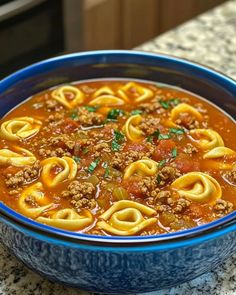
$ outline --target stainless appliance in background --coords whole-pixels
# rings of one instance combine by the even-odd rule
[[[82,0],[0,0],[0,79],[18,69],[43,59],[65,53],[81,50],[82,46],[82,37],[81,32],[82,18]]]

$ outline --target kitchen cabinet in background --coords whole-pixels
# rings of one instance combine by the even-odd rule
[[[199,14],[224,2],[224,0],[83,0],[83,33],[83,50],[108,49],[130,49],[194,17]]]

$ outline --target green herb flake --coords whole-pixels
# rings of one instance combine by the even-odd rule
[[[136,115],[141,114],[144,112],[142,110],[136,109],[137,110],[133,110],[131,111],[131,115]]]
[[[175,106],[179,104],[180,102],[181,101],[177,98],[172,98],[174,99],[170,99],[169,102],[172,106]]]
[[[107,166],[105,169],[104,178],[108,178],[110,174],[110,170]]]
[[[158,168],[162,168],[166,163],[166,160],[165,159],[161,160],[158,164]]]
[[[149,135],[146,140],[148,142],[153,143],[153,136]]]
[[[111,147],[112,151],[119,151],[121,147],[121,145],[115,140],[113,140],[111,144]]]
[[[81,158],[77,156],[73,156],[74,161],[77,163],[79,163],[81,159]]]
[[[171,128],[169,129],[170,133],[178,135],[181,135],[185,133],[184,129],[180,128]]]
[[[118,130],[114,130],[115,140],[115,141],[120,142],[122,142],[124,140],[125,136],[123,133]]]
[[[160,140],[164,140],[172,138],[171,137],[171,135],[169,134],[159,134],[158,139]]]
[[[85,109],[89,112],[94,112],[100,107],[96,106],[97,107],[91,106],[84,106]]]
[[[172,153],[172,157],[175,158],[176,158],[177,154],[177,148],[175,148],[177,147],[173,148]]]
[[[152,133],[152,136],[158,139],[160,134],[160,130],[158,128],[156,131]]]
[[[160,184],[161,180],[161,178],[159,174],[158,174],[156,178],[157,184]]]
[[[117,109],[113,109],[111,110],[110,110],[107,116],[107,119],[110,120],[117,120],[120,115],[121,117],[124,113],[123,110]]]
[[[100,159],[98,157],[95,161],[91,162],[88,168],[88,172],[91,173],[93,172],[99,163]]]
[[[75,113],[71,113],[70,116],[70,118],[73,120],[77,120],[78,118],[78,114],[74,112]]]
[[[170,106],[169,102],[167,101],[160,100],[159,102],[161,106],[165,109],[168,109]]]

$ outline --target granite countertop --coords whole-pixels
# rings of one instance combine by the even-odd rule
[[[210,11],[140,46],[136,49],[171,54],[180,57],[182,57],[208,65],[236,79],[236,0],[229,1],[213,10]],[[29,270],[0,245],[0,295],[16,295],[20,294],[27,295],[69,295],[88,294],[88,293],[68,288],[62,286],[48,281],[35,274]],[[236,294],[236,255],[215,270],[200,277],[190,282],[177,287],[166,290],[150,293],[150,295],[183,295],[187,294],[196,295],[204,294],[211,295],[231,295]]]

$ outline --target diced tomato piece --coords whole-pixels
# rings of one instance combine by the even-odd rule
[[[123,187],[127,190],[129,194],[131,194],[136,197],[144,197],[144,195],[142,191],[141,190],[141,186],[139,184],[141,177],[139,176],[133,176],[128,179],[124,180],[122,183]]]
[[[168,140],[161,140],[155,150],[153,154],[153,159],[157,161],[159,161],[166,158],[170,157],[173,149],[174,147],[175,149],[176,145],[174,141],[170,139],[166,139]]]
[[[65,133],[69,133],[67,134],[75,132],[78,128],[79,126],[78,122],[75,121],[69,118],[66,118],[63,123],[62,127],[62,131]]]
[[[133,142],[134,143],[127,143],[125,147],[124,148],[125,153],[127,151],[132,151],[143,152],[147,152],[148,150],[147,146],[146,145],[141,143],[137,143]]]
[[[176,166],[176,168],[180,170],[183,173],[185,173],[193,171],[198,171],[200,170],[199,163],[194,161],[194,160],[189,157],[189,155],[185,154],[179,154],[175,160]]]

